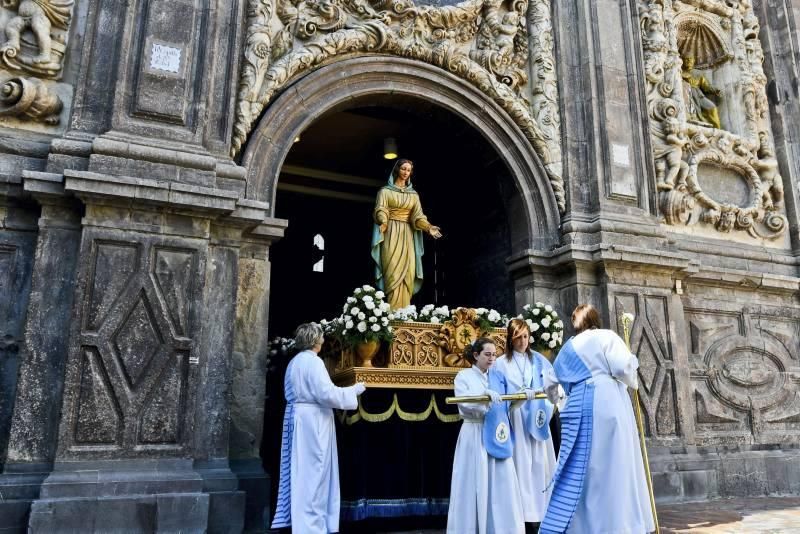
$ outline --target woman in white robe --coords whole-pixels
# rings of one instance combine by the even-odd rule
[[[549,485],[557,464],[551,436],[548,431],[535,437],[528,430],[528,410],[534,409],[531,405],[535,402],[547,403],[549,414],[540,429],[549,429],[549,419],[553,411],[553,404],[548,400],[543,401],[528,401],[528,405],[512,413],[511,422],[515,437],[513,457],[522,498],[525,523],[540,523],[544,517],[550,496]],[[558,397],[558,384],[554,379],[551,363],[542,355],[530,349],[530,333],[528,325],[524,320],[514,319],[508,324],[507,353],[499,358],[495,366],[498,371],[504,374],[512,391],[543,389],[543,376],[551,376],[550,385],[547,391],[549,397],[555,401]]]
[[[555,373],[569,395],[565,409],[561,412],[562,442],[558,468],[554,479],[553,494],[545,519],[541,526],[541,533],[608,534],[643,534],[655,530],[635,419],[628,388],[638,388],[637,372],[638,361],[618,335],[610,330],[601,329],[598,311],[589,305],[579,305],[573,313],[572,322],[578,333],[563,346],[554,364]]]
[[[333,409],[354,409],[358,407],[357,398],[365,389],[364,383],[342,388],[333,385],[323,362],[318,355],[323,342],[323,331],[319,325],[312,323],[298,326],[294,346],[301,350],[289,363],[284,381],[287,404],[284,420],[278,499],[272,529],[291,527],[293,533],[310,534],[327,534],[339,531],[340,497],[338,461]]]
[[[492,406],[488,403],[460,403],[459,412],[463,420],[455,451],[447,525],[447,534],[524,534],[522,505],[512,458],[500,459],[488,454],[484,439],[484,418]],[[466,358],[474,364],[471,368],[460,371],[454,381],[455,396],[490,395],[494,406],[501,405],[500,395],[508,392],[491,389],[489,384],[506,384],[501,375],[490,377],[491,369],[496,357],[496,347],[488,338],[481,338],[467,351]],[[513,438],[508,434],[501,438],[502,443]]]

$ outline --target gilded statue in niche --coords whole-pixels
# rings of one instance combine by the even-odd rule
[[[74,0],[3,0],[2,6],[7,9],[16,9],[16,15],[9,20],[4,29],[6,40],[0,48],[0,53],[6,67],[12,70],[24,70],[43,77],[56,77],[61,70]],[[35,43],[25,38],[27,29],[35,40]]]
[[[766,79],[761,65],[763,54],[758,35],[758,20],[749,1],[689,0],[641,0],[639,5],[644,69],[647,86],[647,100],[660,210],[667,225],[688,225],[705,224],[722,233],[743,231],[758,239],[775,239],[785,234],[788,222],[783,210],[783,185],[774,151],[766,95]],[[714,180],[741,181],[749,191],[746,202],[722,186],[713,195],[703,190],[706,173]]]
[[[685,89],[686,112],[689,120],[716,128],[721,128],[718,105],[709,98],[722,99],[722,93],[720,89],[716,88],[701,74],[694,71],[695,59],[691,56],[683,58],[682,78]]]
[[[423,231],[435,239],[442,238],[440,228],[429,223],[423,212],[418,194],[413,188],[411,181],[413,163],[406,159],[398,159],[388,179],[388,184],[378,192],[374,214],[374,226],[371,255],[375,263],[376,286],[385,292],[387,301],[393,310],[409,306],[411,302],[411,297],[421,289],[423,278],[422,264],[423,246]]]

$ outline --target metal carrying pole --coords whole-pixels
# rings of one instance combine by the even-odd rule
[[[640,445],[645,471],[651,509],[653,516],[655,528],[655,534],[660,534],[660,530],[657,513],[647,450],[646,445],[638,388],[633,391],[633,398],[634,408],[640,440]],[[630,337],[631,333],[630,329],[632,320],[628,317],[623,316],[622,320],[624,339],[629,351],[630,351]]]
[[[487,395],[477,395],[473,396],[446,397],[446,404],[470,403],[491,402],[491,398]],[[500,397],[502,401],[514,401],[527,400],[527,394],[523,392],[519,393],[501,395]],[[536,392],[535,399],[548,399],[547,395],[543,392]]]

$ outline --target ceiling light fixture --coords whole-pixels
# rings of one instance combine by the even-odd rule
[[[396,141],[394,137],[389,137],[384,139],[384,159],[391,160],[398,158],[398,149]]]

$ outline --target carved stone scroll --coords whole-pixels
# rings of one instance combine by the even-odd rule
[[[438,7],[417,5],[408,0],[249,0],[243,67],[239,85],[237,113],[232,142],[232,155],[238,153],[261,112],[278,92],[293,80],[317,66],[345,55],[357,53],[386,54],[414,59],[434,65],[466,80],[505,110],[525,134],[544,164],[560,211],[564,213],[566,201],[561,170],[560,132],[548,0],[536,0],[529,5],[528,0],[467,0],[458,4]],[[533,57],[536,80],[529,81],[529,57]]]

